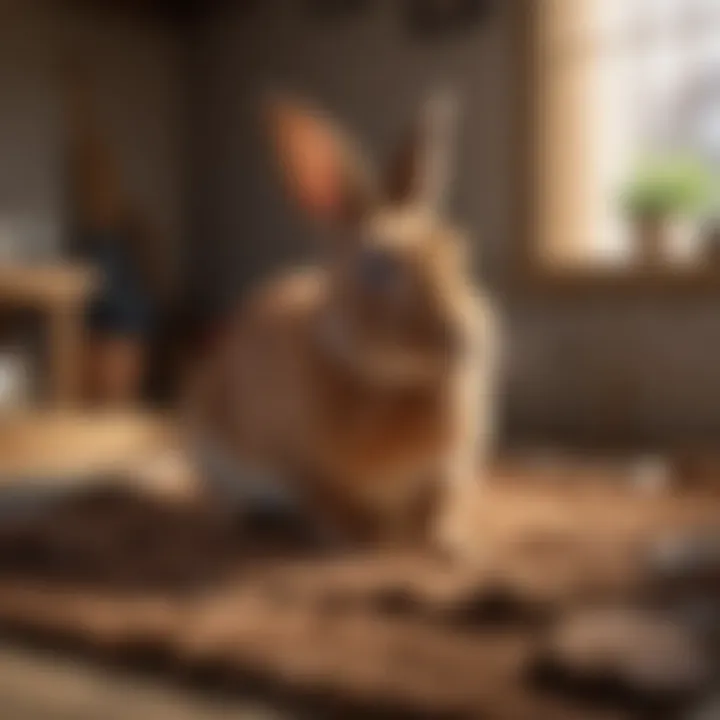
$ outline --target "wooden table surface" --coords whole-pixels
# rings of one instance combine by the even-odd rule
[[[142,410],[124,412],[56,411],[35,411],[11,414],[0,418],[0,483],[67,478],[75,480],[132,469],[174,446],[173,421],[165,415]]]

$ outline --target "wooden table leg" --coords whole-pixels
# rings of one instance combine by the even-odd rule
[[[81,316],[77,308],[73,306],[65,306],[54,309],[50,314],[49,342],[50,390],[52,404],[57,407],[65,407],[75,405],[79,402],[81,373],[83,325]]]

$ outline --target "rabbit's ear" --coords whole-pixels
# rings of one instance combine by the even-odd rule
[[[335,126],[329,119],[311,108],[290,99],[275,99],[267,103],[269,126],[286,184],[292,196],[302,209],[314,218],[335,223],[353,222],[367,212],[372,202],[372,187],[369,174],[360,155],[349,140]]]
[[[436,211],[441,211],[451,179],[451,163],[458,109],[456,96],[446,91],[433,94],[425,104],[420,115],[390,166],[386,187],[386,198],[393,204],[415,204]]]

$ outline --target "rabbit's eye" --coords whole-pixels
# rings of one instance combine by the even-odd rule
[[[368,290],[378,293],[389,293],[402,284],[403,272],[400,262],[391,253],[376,249],[368,249],[363,252],[359,260],[358,275],[361,285]]]

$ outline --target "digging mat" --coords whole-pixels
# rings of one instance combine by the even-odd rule
[[[79,653],[146,672],[157,672],[213,691],[259,695],[292,710],[297,717],[480,718],[519,720],[592,720],[596,718],[684,718],[707,702],[717,681],[710,638],[717,627],[710,613],[695,613],[706,625],[693,624],[681,609],[720,606],[720,572],[707,547],[702,561],[677,552],[677,539],[685,534],[707,537],[720,518],[720,494],[704,490],[642,494],[614,481],[545,482],[521,477],[500,477],[483,490],[477,506],[477,545],[484,561],[471,573],[427,557],[383,553],[331,554],[312,549],[299,526],[265,517],[239,525],[222,525],[193,504],[116,488],[97,489],[66,502],[40,517],[0,525],[0,632],[10,638]],[[560,657],[556,637],[571,620],[588,638]],[[620,633],[597,631],[604,621],[629,609],[634,613]],[[651,629],[662,616],[683,637],[657,642]],[[637,655],[634,668],[622,659]],[[604,609],[605,620],[591,614]]]

